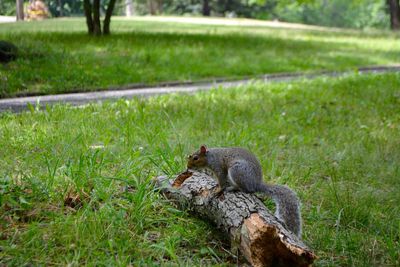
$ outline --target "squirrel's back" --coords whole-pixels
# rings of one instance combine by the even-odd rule
[[[220,148],[209,148],[208,150],[209,156],[216,157],[220,157],[220,161],[221,160],[226,164],[228,168],[233,164],[238,161],[245,161],[250,163],[254,165],[254,167],[259,168],[261,172],[261,166],[260,162],[256,156],[253,153],[246,149],[238,147],[222,147]]]

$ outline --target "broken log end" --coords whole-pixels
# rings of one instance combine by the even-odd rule
[[[211,222],[226,233],[231,242],[233,250],[238,249],[252,266],[310,266],[317,256],[294,234],[287,230],[284,226],[265,206],[255,195],[241,192],[225,192],[217,198],[213,193],[219,184],[209,175],[196,171],[188,170],[178,175],[175,179],[169,179],[165,176],[156,177],[156,183],[160,190],[166,197],[182,207],[187,208],[198,217]]]

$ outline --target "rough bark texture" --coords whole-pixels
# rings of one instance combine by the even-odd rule
[[[101,29],[100,14],[100,0],[93,0],[93,34],[97,36],[101,35],[102,33]]]
[[[149,12],[151,15],[155,15],[156,14],[156,10],[155,3],[153,2],[156,2],[152,0],[148,0],[148,4]]]
[[[114,8],[116,0],[110,0],[110,1],[107,8],[104,20],[103,30],[103,34],[107,35],[110,34],[110,26],[111,18]]]
[[[63,5],[62,0],[58,0],[58,7],[59,11],[58,16],[61,17],[63,16]]]
[[[209,0],[203,0],[202,13],[203,16],[210,16],[211,9],[210,11],[210,9]]]
[[[156,182],[159,187],[161,192],[169,199],[173,201],[182,207],[188,208],[199,217],[210,221],[225,232],[230,239],[234,251],[239,249],[252,266],[310,266],[316,257],[316,256],[297,236],[285,229],[281,222],[275,217],[255,195],[248,194],[240,192],[225,192],[216,198],[213,193],[218,186],[216,181],[206,174],[192,171],[188,171],[179,175],[173,181],[164,176],[156,178]]]
[[[16,15],[17,21],[21,21],[24,20],[24,1],[22,0],[16,0]]]
[[[92,8],[92,6],[89,0],[84,0],[84,11],[86,19],[86,23],[88,28],[88,32],[89,34],[93,34],[94,29],[93,28]]]
[[[399,0],[387,0],[390,16],[391,28],[393,30],[400,30],[400,7]]]

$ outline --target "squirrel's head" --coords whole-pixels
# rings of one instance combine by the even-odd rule
[[[207,166],[207,149],[205,145],[202,145],[199,150],[188,156],[187,163],[187,168],[192,169],[199,169]]]

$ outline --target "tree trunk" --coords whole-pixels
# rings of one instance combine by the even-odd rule
[[[106,35],[110,34],[110,25],[112,13],[115,5],[116,0],[110,0],[110,1],[107,8],[104,20],[103,27],[103,34]]]
[[[209,0],[203,0],[203,4],[202,11],[203,16],[210,16],[210,11]]]
[[[157,13],[158,8],[157,7],[157,1],[155,0],[148,0],[149,13],[152,15],[156,15]]]
[[[400,30],[400,9],[399,0],[387,0],[388,7],[389,9],[390,17],[391,29],[394,30]]]
[[[93,0],[93,6],[90,0],[84,0],[83,5],[84,3],[84,10],[86,18],[86,21],[88,29],[88,33],[93,35],[98,36],[102,35],[102,31],[100,17],[100,0]],[[116,0],[110,0],[107,7],[103,24],[103,34],[106,35],[110,34],[110,27],[111,17],[115,6]]]
[[[93,34],[97,36],[101,35],[102,32],[101,31],[100,12],[100,0],[93,0]]]
[[[227,0],[225,4],[225,8],[224,12],[231,11],[235,10],[233,6],[233,4],[232,0]]]
[[[16,0],[16,17],[17,21],[23,21],[24,19],[24,1],[22,0]]]
[[[88,28],[88,32],[90,35],[93,34],[94,30],[93,24],[92,11],[92,6],[90,2],[90,0],[84,0],[84,11],[86,18],[86,23]]]
[[[59,14],[58,13],[59,17],[63,17],[63,7],[62,0],[58,0],[58,4]]]
[[[133,15],[133,4],[132,0],[125,0],[125,5],[126,5],[125,9],[125,13],[127,17],[129,17]]]
[[[212,222],[227,235],[231,242],[234,253],[239,250],[249,262],[253,266],[310,266],[316,257],[314,253],[294,234],[287,230],[283,225],[265,206],[255,195],[241,192],[225,192],[217,198],[213,193],[218,186],[216,181],[204,173],[187,171],[177,176],[176,180],[170,180],[166,177],[160,177],[156,178],[156,182],[161,192],[169,199],[173,201],[181,207],[188,209],[194,213],[199,217]]]
[[[157,14],[162,14],[163,12],[163,0],[157,0]]]

